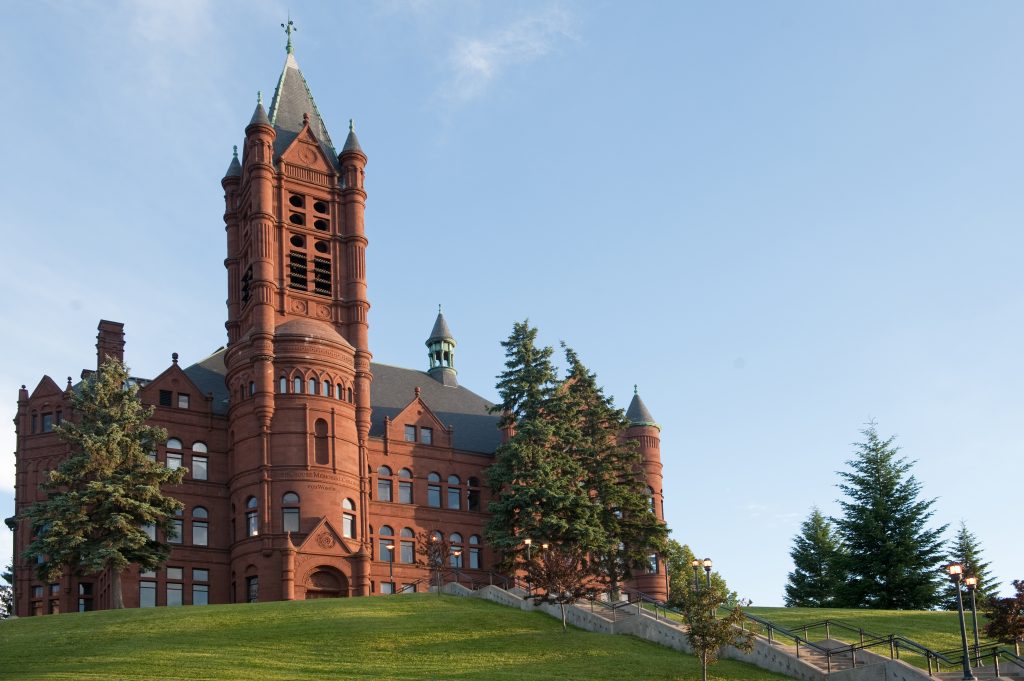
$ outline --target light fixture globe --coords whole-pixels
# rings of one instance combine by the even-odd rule
[[[705,558],[703,561],[703,566],[705,570],[709,570],[712,568],[713,564],[712,560],[709,558]]]

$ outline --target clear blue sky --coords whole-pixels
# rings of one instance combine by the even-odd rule
[[[814,504],[836,513],[837,478],[865,421],[876,419],[882,435],[896,434],[928,497],[937,497],[934,524],[966,522],[979,538],[1004,589],[1024,572],[1019,512],[1024,403],[1022,230],[1024,5],[1014,2],[446,2],[427,0],[364,2],[6,2],[0,27],[5,172],[0,187],[2,318],[0,385],[13,418],[18,387],[49,373],[60,384],[94,363],[95,326],[101,317],[126,322],[128,361],[136,375],[151,377],[166,367],[174,350],[191,363],[224,343],[226,284],[221,179],[261,89],[269,98],[285,58],[281,24],[288,10],[298,26],[295,53],[336,143],[352,117],[367,155],[371,345],[377,361],[420,368],[438,302],[457,337],[459,381],[490,398],[512,321],[530,317],[547,343],[569,342],[625,407],[635,384],[662,427],[667,516],[677,539],[712,557],[732,587],[761,605],[781,604],[792,538]],[[14,429],[0,429],[0,516],[12,511]],[[2,529],[0,562],[10,558],[10,535]]]

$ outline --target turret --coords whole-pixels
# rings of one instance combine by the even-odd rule
[[[425,343],[428,349],[429,375],[444,385],[454,387],[458,385],[456,376],[457,374],[454,363],[454,353],[456,342],[453,337],[444,318],[439,304],[438,314],[429,338]]]
[[[660,520],[664,520],[663,505],[663,482],[660,452],[660,428],[639,395],[635,385],[634,394],[626,413],[626,416],[630,423],[626,433],[626,437],[637,442],[637,446],[642,458],[642,463],[651,499],[652,510]]]

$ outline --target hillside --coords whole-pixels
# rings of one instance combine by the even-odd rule
[[[0,622],[0,679],[209,680],[436,679],[630,679],[697,679],[701,674],[695,658],[630,637],[601,635],[575,630],[563,635],[558,621],[539,613],[524,613],[480,600],[425,594],[407,596],[98,612],[29,618]],[[786,678],[726,660],[712,668],[712,678],[742,681],[771,681]]]

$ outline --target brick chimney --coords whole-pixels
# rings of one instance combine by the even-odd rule
[[[97,345],[97,370],[108,357],[115,359],[120,362],[124,362],[124,323],[101,320],[98,326]]]

